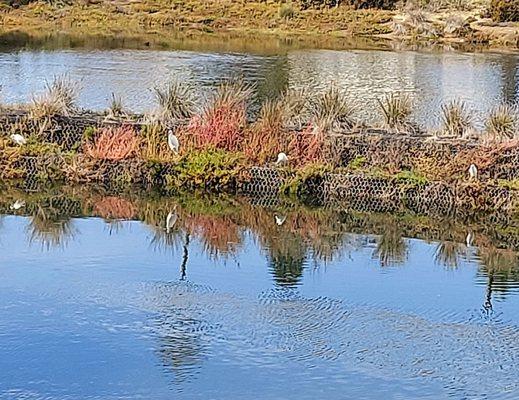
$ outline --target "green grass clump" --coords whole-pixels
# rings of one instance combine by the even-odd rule
[[[240,153],[228,152],[221,150],[208,149],[203,151],[190,152],[184,155],[174,166],[173,172],[166,177],[168,189],[185,188],[209,188],[217,190],[226,187],[233,186],[236,182],[241,170],[243,163],[243,157]]]

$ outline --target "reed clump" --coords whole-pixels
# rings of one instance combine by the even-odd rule
[[[43,94],[34,98],[33,102],[30,108],[30,114],[37,119],[39,118],[50,117],[54,115],[70,115],[75,113],[79,110],[76,105],[76,101],[79,94],[79,86],[66,75],[54,77],[53,82],[45,82],[45,90]]]
[[[441,106],[441,111],[440,115],[441,121],[441,135],[456,137],[460,138],[465,136],[471,132],[474,128],[474,113],[464,101],[458,100],[454,100]]]
[[[485,132],[491,140],[500,141],[505,141],[514,139],[519,132],[519,108],[515,105],[503,104],[491,110],[491,111],[485,123]]]

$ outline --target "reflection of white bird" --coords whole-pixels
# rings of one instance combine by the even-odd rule
[[[10,207],[11,210],[18,210],[23,207],[25,206],[25,202],[22,200],[16,200]]]
[[[169,130],[168,133],[168,145],[171,150],[176,153],[180,152],[179,151],[179,146],[180,146],[178,138],[175,136],[172,130]]]
[[[471,247],[473,244],[474,240],[474,236],[472,232],[469,232],[466,237],[466,243],[467,247]]]
[[[471,164],[468,170],[470,179],[475,180],[477,180],[478,175],[478,171],[476,166],[473,164]]]
[[[25,145],[27,142],[25,138],[22,135],[18,134],[13,134],[9,137],[18,145]]]
[[[286,220],[286,216],[281,216],[275,215],[275,220],[277,225],[279,226],[283,225],[283,224]]]
[[[287,155],[283,152],[280,152],[278,155],[276,163],[276,165],[282,165],[288,163],[288,159]]]
[[[171,230],[174,226],[178,218],[178,216],[176,212],[169,212],[169,213],[166,219],[166,232],[169,234]]]

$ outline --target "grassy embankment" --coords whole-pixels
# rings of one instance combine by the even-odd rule
[[[281,4],[275,1],[187,0],[96,1],[95,2],[76,2],[71,5],[56,6],[43,2],[37,2],[15,8],[0,5],[0,26],[3,34],[24,33],[34,36],[56,32],[78,36],[106,36],[143,37],[146,43],[166,46],[179,38],[207,36],[222,33],[241,36],[259,35],[274,35],[309,40],[309,45],[352,46],[348,39],[354,37],[387,38],[398,42],[417,43],[467,43],[500,46],[517,47],[519,32],[519,23],[496,24],[486,17],[487,1],[448,1],[437,7],[408,6],[399,10],[391,11],[374,9],[354,10],[351,6],[343,5],[338,7],[304,10],[295,3]]]

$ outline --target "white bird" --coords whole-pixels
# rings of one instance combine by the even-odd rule
[[[174,226],[178,218],[176,211],[172,212],[169,212],[169,213],[166,219],[166,232],[169,234],[171,230]]]
[[[286,216],[281,216],[275,215],[275,220],[277,225],[279,226],[283,225],[283,224],[286,220]]]
[[[478,176],[478,172],[477,167],[473,164],[471,164],[468,170],[470,179],[475,180],[477,180]]]
[[[174,135],[173,131],[170,129],[168,132],[168,145],[171,150],[177,154],[178,154],[179,150],[179,146],[180,146],[178,138]]]
[[[11,210],[18,210],[23,207],[25,206],[25,202],[22,200],[16,200],[10,207]]]
[[[276,165],[280,165],[288,163],[288,159],[287,155],[284,152],[280,152],[278,155],[276,163]]]
[[[9,137],[18,145],[25,145],[27,142],[25,138],[20,134],[13,134]]]
[[[468,232],[467,236],[466,237],[466,245],[467,247],[471,247],[473,245],[474,239],[474,234],[472,232]]]

